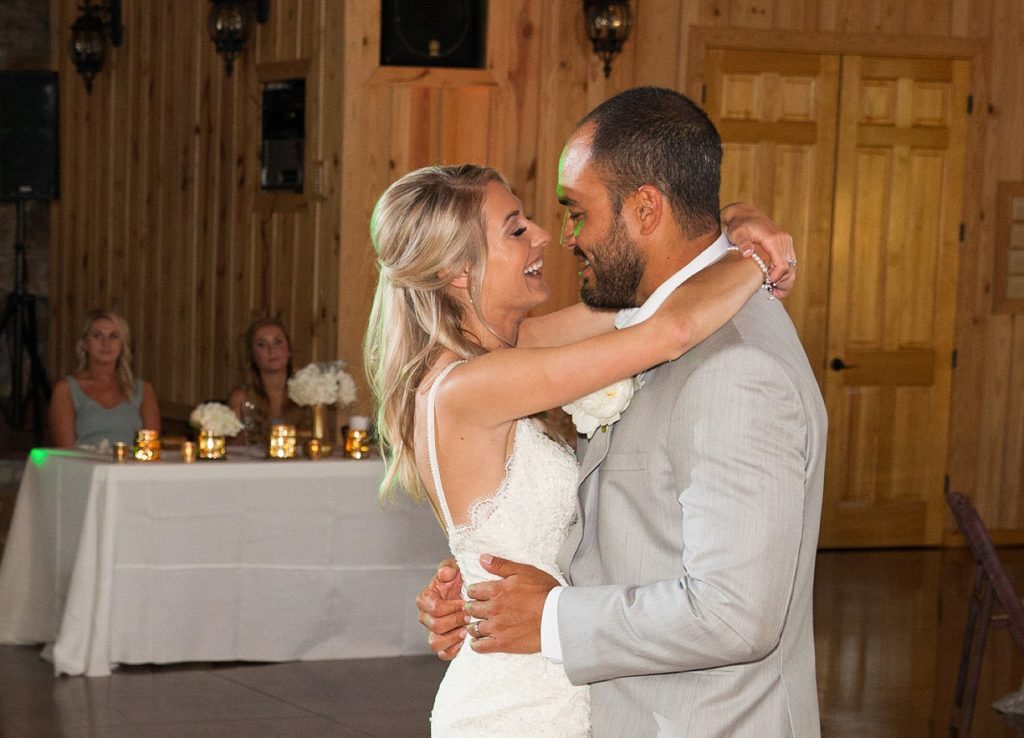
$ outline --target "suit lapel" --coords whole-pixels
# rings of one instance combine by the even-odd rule
[[[581,464],[579,480],[582,489],[585,480],[604,459],[608,452],[610,443],[611,433],[611,429],[599,429],[587,443],[584,455]]]
[[[569,583],[572,583],[570,572],[572,560],[582,540],[584,528],[584,495],[589,496],[589,491],[596,486],[596,478],[589,478],[594,470],[607,454],[608,450],[610,433],[599,431],[591,441],[579,437],[577,446],[581,455],[581,459],[577,504],[577,519],[559,553],[558,565]]]

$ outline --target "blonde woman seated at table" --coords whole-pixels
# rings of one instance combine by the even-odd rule
[[[267,438],[270,424],[277,422],[299,425],[304,413],[287,395],[287,381],[293,374],[290,338],[283,324],[276,319],[260,319],[250,325],[244,335],[244,347],[248,354],[247,381],[231,392],[228,403],[244,426],[247,442]],[[235,440],[242,441],[244,436],[240,435]]]
[[[133,376],[130,330],[124,318],[110,310],[98,309],[89,313],[76,349],[78,364],[76,371],[56,383],[49,410],[49,427],[55,445],[62,448],[133,442],[137,431],[142,428],[160,431],[160,413],[155,393],[150,383]]]

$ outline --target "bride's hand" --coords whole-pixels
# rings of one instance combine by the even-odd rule
[[[432,651],[442,660],[451,660],[458,652],[466,635],[466,625],[469,619],[464,611],[465,601],[461,599],[462,580],[461,573],[455,561],[450,558],[439,564],[437,571],[427,586],[418,596],[416,602],[419,613],[419,622],[429,630],[428,642]]]
[[[780,227],[758,208],[745,203],[732,203],[721,210],[722,223],[729,241],[740,247],[743,256],[749,256],[753,249],[758,248],[769,267],[769,277],[775,286],[773,293],[780,298],[785,298],[794,286],[796,277],[796,256],[792,236]]]

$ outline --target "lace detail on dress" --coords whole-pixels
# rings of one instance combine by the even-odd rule
[[[438,375],[428,397],[428,446],[438,499],[449,526],[449,547],[458,562],[466,584],[495,578],[480,567],[479,556],[485,552],[536,566],[565,583],[556,565],[557,554],[576,516],[577,464],[571,448],[546,436],[535,421],[526,418],[516,422],[512,450],[505,462],[505,475],[495,492],[474,502],[465,525],[453,526],[437,468],[433,405],[437,387],[452,365]],[[478,654],[466,644],[451,663],[437,695],[432,716],[433,736],[534,736],[541,737],[589,736],[589,689],[570,684],[561,665],[552,663],[539,654]]]

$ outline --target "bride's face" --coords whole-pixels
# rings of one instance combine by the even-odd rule
[[[503,185],[497,182],[490,182],[485,192],[482,206],[487,244],[487,257],[481,297],[481,310],[488,320],[499,321],[505,318],[520,319],[546,300],[551,291],[542,278],[543,252],[551,239],[548,232],[525,216],[521,201]]]

